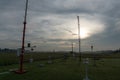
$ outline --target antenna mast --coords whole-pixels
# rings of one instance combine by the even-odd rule
[[[77,16],[78,22],[78,35],[79,47],[79,61],[81,61],[81,47],[80,34],[80,25],[79,20],[79,16]]]
[[[27,21],[26,23],[27,14],[28,4],[28,0],[26,0],[25,13],[24,20],[23,25],[24,23],[23,30],[22,43],[22,45],[20,57],[20,66],[19,70],[16,71],[16,73],[21,74],[25,73],[27,71],[23,70],[23,66],[24,54],[25,49],[24,45],[25,41],[25,35],[26,27]]]

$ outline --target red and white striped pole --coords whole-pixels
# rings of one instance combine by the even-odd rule
[[[26,72],[23,68],[23,64],[24,56],[25,46],[24,48],[25,39],[25,35],[26,27],[27,21],[26,23],[27,14],[28,2],[28,0],[26,0],[26,2],[25,13],[24,20],[23,24],[24,24],[23,30],[22,43],[22,47],[20,57],[20,65],[19,70],[15,71],[16,73],[21,74],[25,73]]]

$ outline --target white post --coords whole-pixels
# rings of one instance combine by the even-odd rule
[[[88,65],[89,61],[88,63],[88,58],[86,58],[84,64],[85,62],[85,78],[82,80],[90,80],[88,77]]]
[[[31,51],[30,58],[30,63],[34,62],[33,61],[32,53],[33,51],[33,47],[31,47]]]
[[[19,58],[21,50],[19,47],[17,50],[17,53],[16,53]]]

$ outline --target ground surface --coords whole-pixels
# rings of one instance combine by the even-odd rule
[[[2,74],[0,74],[0,80],[83,80],[85,77],[85,64],[83,64],[83,61],[80,65],[78,61],[78,60],[71,58],[66,61],[62,60],[63,59],[59,59],[52,61],[55,63],[51,64],[48,64],[47,61],[39,61],[31,63],[26,63],[25,62],[24,67],[28,72],[26,73],[21,75],[13,73],[13,72]],[[89,65],[88,74],[90,80],[120,80],[120,59],[101,59],[96,61],[96,66],[94,66],[94,61],[90,59],[89,61]],[[14,65],[0,66],[0,73],[8,71],[9,69],[18,68],[18,65],[16,64],[12,64]],[[41,67],[41,63],[42,65],[44,67]]]

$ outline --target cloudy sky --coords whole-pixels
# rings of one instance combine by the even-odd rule
[[[28,11],[27,22],[26,37],[25,41],[26,41],[25,47],[29,41],[33,46],[36,45],[36,50],[43,51],[54,51],[52,50],[61,51],[70,51],[71,49],[71,44],[73,41],[74,45],[74,50],[78,52],[78,35],[74,35],[79,33],[78,32],[78,27],[77,16],[81,17],[80,18],[81,49],[84,51],[89,51],[90,49],[90,45],[94,45],[94,50],[105,50],[116,49],[120,48],[120,42],[119,44],[120,38],[120,0],[29,0]],[[21,47],[21,43],[23,26],[24,14],[25,4],[25,0],[0,0],[0,48],[17,48]]]

